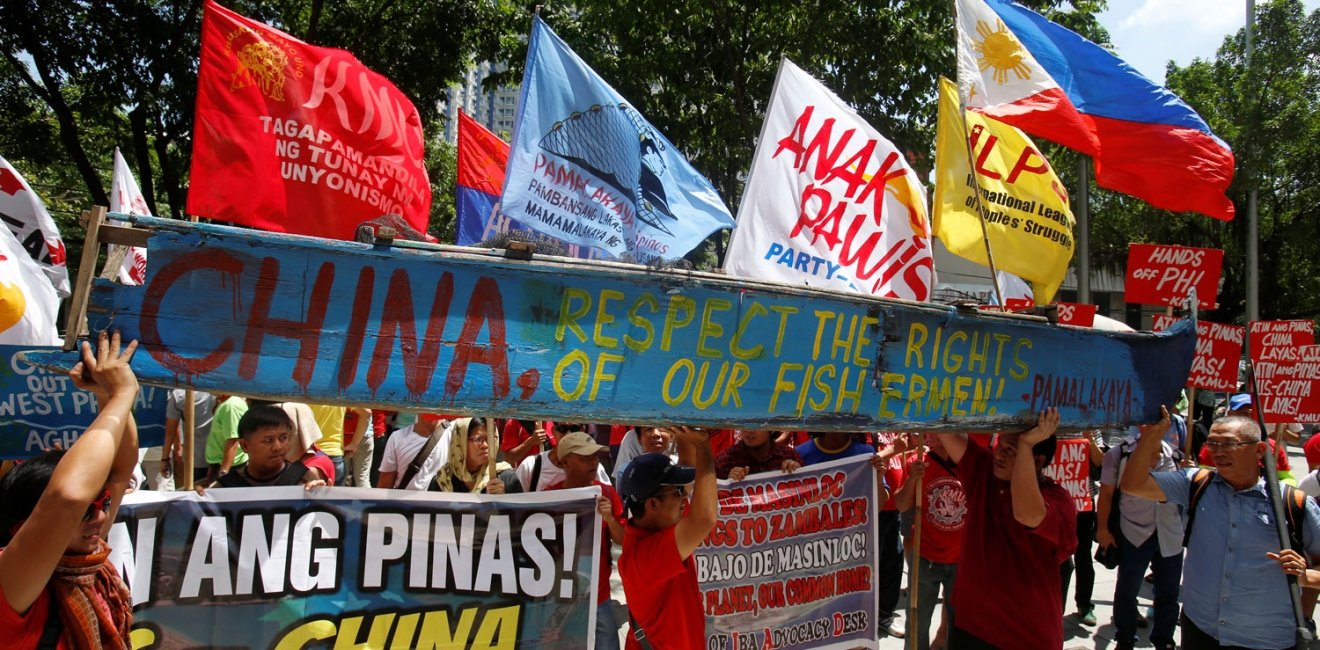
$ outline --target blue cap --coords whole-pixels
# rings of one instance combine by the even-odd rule
[[[1243,393],[1233,395],[1229,398],[1228,407],[1228,411],[1235,411],[1243,409],[1253,404],[1251,394]]]
[[[685,485],[695,480],[695,468],[674,463],[667,455],[658,453],[647,453],[635,457],[624,469],[619,479],[618,490],[621,496],[627,501],[639,503],[654,495],[662,486]]]

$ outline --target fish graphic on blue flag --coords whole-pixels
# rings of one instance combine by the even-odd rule
[[[540,18],[535,16],[500,210],[532,229],[566,242],[594,247],[618,258],[626,253],[640,261],[681,257],[717,229],[733,227],[734,221],[716,190],[656,128],[577,56]]]

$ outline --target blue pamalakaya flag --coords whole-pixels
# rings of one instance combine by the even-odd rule
[[[583,62],[538,16],[533,25],[500,211],[531,228],[562,241],[594,247],[617,257],[629,252],[636,260],[671,259],[684,255],[714,231],[734,226],[733,218],[712,184],[691,166],[684,156],[629,103]]]

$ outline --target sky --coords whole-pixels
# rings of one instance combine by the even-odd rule
[[[1108,0],[1109,9],[1098,16],[1101,24],[1107,29],[1120,57],[1155,82],[1163,83],[1167,61],[1172,60],[1184,66],[1196,58],[1212,59],[1225,37],[1244,27],[1247,0]],[[1320,7],[1320,0],[1303,0],[1308,14]],[[1268,0],[1257,0],[1258,5]]]

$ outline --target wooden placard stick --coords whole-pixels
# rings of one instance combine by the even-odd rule
[[[908,630],[907,635],[908,640],[907,647],[913,650],[926,650],[917,648],[918,604],[921,536],[924,516],[922,505],[924,475],[917,478],[913,504],[914,513],[912,543],[910,549],[912,559],[908,582],[909,602]],[[924,462],[925,450],[924,445],[918,444],[916,448],[916,462]]]
[[[183,420],[183,427],[181,444],[183,457],[183,490],[193,490],[195,434],[195,412],[194,393],[193,389],[189,388],[184,391]],[[179,484],[179,477],[176,477],[176,488]]]
[[[99,251],[99,231],[107,213],[107,208],[100,206],[94,206],[91,211],[85,211],[82,216],[85,222],[86,232],[78,274],[71,298],[71,303],[67,312],[63,348],[65,352],[74,350],[78,339],[86,330],[86,312],[90,286],[95,269],[95,265]]]
[[[1191,387],[1187,389],[1188,401],[1187,412],[1185,415],[1186,433],[1185,440],[1185,459],[1192,459],[1192,453],[1194,437],[1195,408],[1196,402],[1196,387]]]

